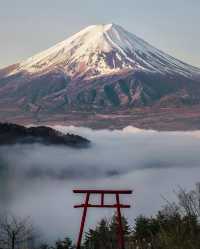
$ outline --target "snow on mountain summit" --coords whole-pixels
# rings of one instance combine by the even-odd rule
[[[6,115],[6,120],[9,111],[11,116],[18,114],[23,116],[26,111],[28,115],[32,112],[33,117],[39,120],[42,115],[47,115],[61,114],[61,116],[76,111],[85,111],[95,113],[107,111],[128,111],[135,107],[152,106],[160,107],[200,105],[200,69],[194,67],[178,60],[154,47],[140,38],[116,24],[104,24],[102,25],[92,25],[50,48],[27,59],[19,63],[0,70],[0,112]]]
[[[131,33],[127,31],[120,26],[115,24],[107,24],[103,25],[91,25],[67,39],[44,51],[21,62],[18,67],[13,73],[24,71],[30,74],[42,74],[54,70],[59,70],[71,77],[79,77],[83,76],[89,78],[98,76],[104,74],[111,74],[123,72],[124,70],[137,71],[139,70],[163,73],[174,73],[174,72],[187,76],[199,72],[196,68],[179,61],[155,48],[143,40]]]

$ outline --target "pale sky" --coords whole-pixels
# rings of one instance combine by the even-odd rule
[[[13,64],[34,54],[50,47],[58,42],[63,40],[87,26],[92,24],[115,23],[122,26],[129,31],[139,36],[158,48],[168,53],[193,65],[200,67],[200,0],[103,0],[0,0],[0,68],[10,64]]]

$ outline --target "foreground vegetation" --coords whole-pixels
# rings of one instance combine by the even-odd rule
[[[137,217],[133,226],[131,227],[128,223],[127,219],[123,216],[123,224],[126,244],[125,249],[200,249],[200,225],[199,220],[200,212],[198,196],[195,191],[187,192],[182,189],[178,190],[176,203],[168,203],[155,216],[149,217],[142,216]],[[43,249],[74,249],[75,247],[72,242],[68,237],[63,240],[58,240],[52,247],[47,244],[41,244],[33,247],[33,243],[30,243],[36,235],[27,219],[18,221],[14,218],[9,219],[5,219],[1,219],[0,228],[0,248],[5,249],[9,248],[14,249],[32,248]],[[86,232],[82,247],[84,249],[118,249],[117,236],[118,235],[116,216],[114,215],[111,220],[103,219],[97,224],[96,228],[90,230]]]

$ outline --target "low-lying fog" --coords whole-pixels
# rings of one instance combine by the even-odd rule
[[[141,213],[146,215],[153,214],[164,204],[163,195],[171,201],[175,198],[173,191],[179,186],[189,189],[194,188],[195,183],[200,180],[200,131],[188,132],[161,132],[141,130],[132,127],[128,127],[120,131],[101,130],[97,131],[85,128],[57,126],[53,127],[62,131],[81,135],[91,140],[91,147],[86,149],[73,149],[66,147],[62,147],[34,145],[26,145],[6,146],[0,148],[0,159],[6,167],[1,169],[0,196],[0,208],[20,216],[30,216],[33,222],[40,230],[47,239],[52,240],[68,235],[73,237],[77,236],[80,219],[81,209],[73,209],[73,204],[81,202],[81,198],[72,193],[73,188],[105,188],[134,189],[134,194],[123,201],[132,203],[132,208],[124,212],[132,223],[134,218]],[[94,224],[101,218],[105,216],[111,216],[113,210],[94,210],[89,211],[87,227]]]

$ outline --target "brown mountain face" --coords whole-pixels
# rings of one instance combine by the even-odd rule
[[[40,112],[49,112],[49,113],[70,111],[75,110],[94,110],[99,111],[107,109],[130,108],[155,105],[166,106],[173,106],[192,105],[200,103],[200,82],[177,75],[173,77],[156,74],[140,72],[125,72],[119,75],[118,74],[106,76],[102,76],[95,79],[78,79],[74,80],[69,77],[64,76],[58,72],[49,72],[48,74],[27,78],[22,75],[17,75],[4,78],[0,80],[0,109],[5,106],[16,107],[23,111]]]
[[[91,26],[49,49],[18,64],[0,70],[0,116],[18,114],[30,113],[34,114],[43,113],[60,113],[62,114],[76,110],[95,111],[95,112],[109,110],[129,110],[133,108],[149,106],[168,107],[190,106],[200,104],[200,69],[193,67],[178,60],[168,55],[153,47],[141,39],[123,29],[119,26],[112,24],[104,25]]]

